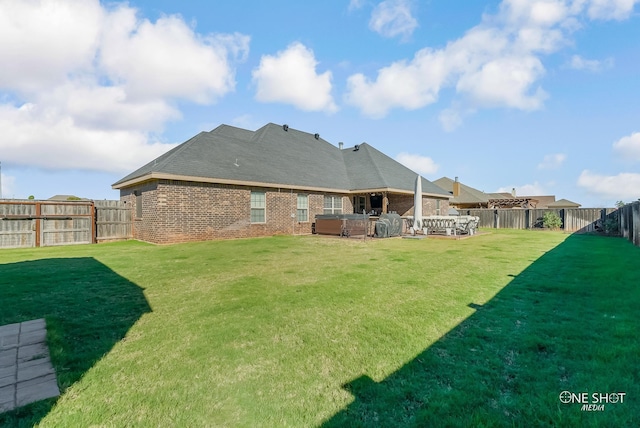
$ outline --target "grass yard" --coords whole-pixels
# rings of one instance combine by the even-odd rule
[[[369,240],[287,237],[156,246],[132,241],[100,245],[0,251],[0,325],[45,317],[48,325],[48,341],[62,394],[58,399],[47,400],[0,415],[0,426],[189,426],[270,427],[357,426],[640,426],[640,249],[622,239],[527,231],[502,230],[464,240]],[[575,393],[624,393],[623,402],[607,403],[601,411],[583,411],[578,403],[563,404],[558,397],[563,390]]]

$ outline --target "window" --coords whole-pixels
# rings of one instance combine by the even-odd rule
[[[297,197],[297,222],[308,222],[308,195],[302,195],[298,194]]]
[[[342,214],[342,196],[324,196],[324,214]]]
[[[142,200],[142,193],[140,190],[136,190],[135,192],[134,190],[136,209],[136,218],[142,218],[143,213]]]
[[[440,200],[436,200],[436,215],[441,215],[441,202]]]
[[[251,192],[251,210],[250,219],[251,223],[266,223],[266,196],[265,192]]]
[[[366,209],[366,200],[365,196],[354,196],[354,212],[357,213],[363,213]]]

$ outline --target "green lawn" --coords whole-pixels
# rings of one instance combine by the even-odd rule
[[[371,426],[640,426],[640,312],[640,250],[623,239],[592,236],[572,236],[551,232],[501,230],[463,240],[366,240],[308,237],[284,237],[157,246],[136,242],[23,250],[0,250],[0,325],[45,317],[48,325],[48,340],[63,395],[56,400],[46,400],[0,416],[0,426],[244,426],[248,427]],[[559,399],[561,391],[599,393],[625,392],[624,402],[606,404],[602,412],[581,411],[581,404],[562,404]]]

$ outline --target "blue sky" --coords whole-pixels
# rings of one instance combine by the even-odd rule
[[[432,180],[446,176],[487,192],[516,190],[519,195],[551,194],[590,207],[612,206],[618,199],[627,202],[640,198],[640,0],[520,0],[486,1],[349,0],[321,2],[235,0],[231,2],[134,0],[127,3],[65,0],[0,0],[0,159],[2,170],[2,197],[45,199],[59,193],[99,199],[118,199],[110,184],[191,136],[224,123],[254,130],[271,122],[318,134],[335,145],[368,143]]]

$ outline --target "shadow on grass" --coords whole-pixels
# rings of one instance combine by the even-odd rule
[[[124,278],[93,258],[56,258],[5,264],[0,264],[0,325],[16,323],[45,317],[47,324],[47,340],[61,393],[78,380],[119,341],[123,339],[129,329],[143,314],[151,311],[141,288]],[[0,426],[34,426],[48,413],[55,403],[55,398],[34,403],[0,415]]]
[[[570,236],[560,245],[546,253],[518,275],[484,306],[470,301],[468,306],[476,312],[397,371],[377,383],[365,374],[342,386],[355,397],[352,403],[324,423],[324,427],[418,426],[640,426],[640,366],[638,362],[640,347],[637,336],[640,326],[637,310],[640,304],[640,250],[621,239],[586,236]],[[582,410],[582,403],[562,403],[559,398],[562,391],[590,394],[588,403],[594,404],[593,394],[626,393],[617,403],[606,403],[602,397],[597,404],[605,407],[596,411]]]

